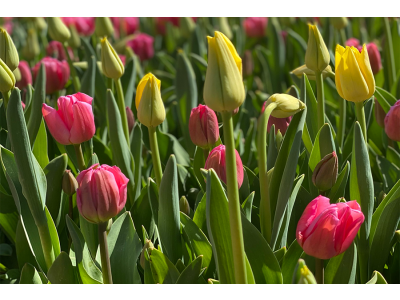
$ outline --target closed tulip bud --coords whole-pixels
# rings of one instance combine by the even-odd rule
[[[329,52],[321,35],[316,25],[309,25],[309,35],[307,48],[305,58],[305,62],[307,67],[311,70],[315,72],[319,71],[320,72],[324,71],[329,64],[330,60],[330,56]]]
[[[391,140],[395,141],[400,142],[400,100],[398,100],[390,109],[386,115],[384,122],[385,126],[385,131],[387,135]]]
[[[120,170],[117,166],[112,166],[96,164],[81,172],[77,177],[79,187],[77,191],[77,204],[80,214],[88,221],[96,224],[108,222],[112,218],[118,215],[119,212],[124,208],[127,198],[127,185],[129,180]]]
[[[340,30],[344,28],[348,25],[348,19],[345,17],[331,17],[330,20],[330,22],[335,29]]]
[[[108,37],[112,35],[114,31],[113,25],[111,20],[107,17],[96,17],[95,24],[95,32],[97,36],[102,38],[104,37]]]
[[[348,39],[345,43],[345,47],[346,46],[352,47],[352,46],[357,48],[360,44],[360,41],[358,39],[354,38],[352,38]]]
[[[73,196],[76,192],[79,186],[77,181],[73,174],[72,174],[70,170],[66,170],[64,173],[62,181],[62,186],[63,192],[69,196]]]
[[[318,196],[307,205],[297,225],[296,234],[297,241],[306,254],[321,259],[329,259],[342,253],[350,246],[358,232],[364,220],[364,216],[359,205],[356,200],[343,203],[330,204],[330,199],[323,196]]]
[[[47,29],[47,24],[44,18],[42,17],[36,17],[34,21],[35,26],[37,30],[42,31],[46,29]]]
[[[189,120],[189,133],[192,141],[196,146],[209,149],[218,141],[219,137],[219,131],[218,120],[215,112],[205,105],[200,105],[197,107],[192,109]]]
[[[180,20],[180,25],[182,33],[182,36],[186,38],[189,38],[194,29],[195,29],[196,25],[192,18],[190,17],[181,17]]]
[[[17,67],[13,72],[16,82],[16,83],[21,80],[21,74],[19,69]]]
[[[273,94],[273,95],[269,97],[265,105],[265,109],[269,105],[273,103],[277,107],[272,111],[271,116],[278,118],[286,118],[292,116],[306,107],[304,103],[298,99],[290,95],[286,94]]]
[[[9,68],[3,61],[0,57],[0,92],[5,93],[11,90],[15,85],[16,80],[14,75],[12,71]]]
[[[147,249],[150,255],[151,253],[151,252],[154,248],[154,246],[151,240],[146,239],[146,241],[142,250],[140,258],[140,264],[143,270],[144,268],[145,270],[145,260],[146,260],[144,252],[145,252]]]
[[[204,86],[204,100],[207,106],[218,112],[227,111],[232,111],[241,105],[245,98],[245,92],[242,77],[242,61],[232,43],[225,35],[217,31],[215,33],[215,37],[208,37],[208,64]]]
[[[243,75],[244,77],[248,77],[252,75],[253,73],[254,66],[253,61],[252,54],[250,50],[246,50],[244,54],[243,61]]]
[[[93,98],[83,93],[77,93],[77,94],[59,97],[57,101],[58,110],[55,109],[45,104],[42,105],[42,113],[45,121],[50,132],[56,141],[63,145],[80,144],[91,139],[95,132],[95,127],[94,118],[91,105]]]
[[[189,216],[190,212],[190,208],[189,203],[185,196],[183,196],[180,198],[179,205],[180,211],[185,214]]]
[[[46,71],[46,93],[51,94],[62,89],[63,89],[69,78],[70,73],[69,64],[65,61],[58,61],[57,59],[49,57],[45,57],[35,65],[32,69],[33,76],[35,81],[35,79],[40,68],[41,64],[44,64]]]
[[[68,28],[59,17],[49,17],[48,19],[47,17],[48,27],[48,32],[50,36],[52,39],[60,42],[63,43],[69,40],[71,36],[70,32]]]
[[[306,265],[304,260],[303,259],[299,259],[297,264],[295,268],[294,274],[292,282],[294,284],[317,284],[316,280],[314,276],[311,271],[310,271]]]
[[[276,134],[279,130],[281,133],[281,135],[284,135],[286,132],[292,118],[292,116],[290,116],[286,118],[278,118],[271,116],[270,116],[268,121],[267,128],[267,132],[269,133],[271,129],[272,125],[275,125],[275,132]],[[264,102],[263,106],[262,107],[261,112],[262,114],[265,110],[267,102]]]
[[[30,84],[31,86],[32,82],[32,77],[31,70],[28,63],[25,61],[20,61],[18,68],[16,70],[18,69],[20,73],[20,78],[18,81],[16,78],[16,82],[15,86],[21,89],[25,87]]]
[[[397,243],[400,243],[400,230],[396,230],[398,231],[395,231],[395,236],[394,237],[397,241]]]
[[[290,72],[299,78],[302,78],[304,72],[304,74],[306,74],[308,79],[311,80],[316,80],[315,72],[308,68],[307,67],[306,65],[303,65]],[[335,72],[334,74],[330,65],[328,65],[322,72],[323,77],[324,79],[328,77],[334,78],[335,76]]]
[[[380,127],[385,128],[385,124],[384,122],[386,115],[386,114],[382,107],[376,99],[375,98],[375,103],[374,110],[375,118],[377,122]]]
[[[229,24],[228,19],[227,17],[220,17],[216,19],[218,20],[217,21],[219,26],[220,31],[229,39],[232,39],[233,37],[233,35]]]
[[[67,60],[67,56],[64,49],[63,45],[60,42],[56,41],[51,41],[52,42],[49,42],[47,48],[46,46],[46,51],[47,55],[55,58],[61,61],[63,60]],[[68,50],[71,58],[73,61],[73,54],[72,49],[69,48]]]
[[[161,81],[156,78],[153,74],[149,73],[142,78],[137,87],[135,102],[136,107],[137,111],[137,117],[141,123],[148,127],[155,127],[159,125],[164,121],[166,116],[165,111],[164,104],[162,100],[160,91],[161,85]]]
[[[106,37],[105,38],[101,40],[101,55],[102,69],[104,74],[108,77],[114,79],[118,79],[123,75],[124,71],[124,67],[122,62],[118,55],[114,49],[108,41]]]
[[[261,37],[265,36],[265,34],[268,22],[268,18],[266,17],[249,17],[244,20],[243,25],[244,28],[247,36],[250,37]]]
[[[134,115],[132,111],[129,107],[126,107],[126,112],[128,124],[128,125],[129,132],[130,134],[133,129],[135,122]]]
[[[221,181],[223,181],[226,185],[226,158],[225,160],[226,155],[225,152],[226,150],[224,145],[219,145],[211,151],[206,161],[204,169],[209,169],[213,168],[216,173]],[[237,178],[238,184],[239,189],[243,182],[244,175],[243,170],[243,165],[239,153],[235,149],[236,159]]]
[[[321,191],[325,191],[333,187],[336,182],[338,174],[338,159],[336,153],[332,151],[332,153],[325,155],[322,159],[316,166],[313,172],[312,179],[313,184],[317,187],[317,189]]]
[[[29,29],[27,33],[27,36],[25,45],[23,49],[22,50],[24,57],[25,57],[29,60],[33,60],[36,56],[40,54],[40,47],[36,31],[33,29]]]
[[[373,74],[377,74],[382,68],[381,58],[380,53],[376,44],[374,43],[370,43],[366,45],[366,46],[371,67]],[[362,47],[360,47],[359,50],[362,51]]]
[[[79,48],[81,44],[81,42],[80,37],[75,25],[73,24],[69,26],[69,28],[71,35],[70,39],[68,41],[68,45],[73,48]]]
[[[361,53],[354,47],[348,47],[344,48],[337,44],[335,55],[335,81],[337,90],[340,96],[345,99],[352,102],[362,102],[372,97],[375,91],[375,81],[371,67],[367,50],[365,43]]]
[[[281,132],[278,128],[278,131],[276,133],[276,144],[278,151],[280,148],[282,143],[283,137]]]
[[[154,38],[151,36],[144,33],[140,33],[136,35],[135,36],[135,37],[127,42],[126,45],[130,47],[133,51],[140,59],[142,61],[147,60],[153,57],[154,55]]]
[[[19,56],[16,48],[10,36],[6,30],[0,27],[0,59],[2,59],[4,63],[8,66],[11,71],[13,71],[18,67],[19,63]]]

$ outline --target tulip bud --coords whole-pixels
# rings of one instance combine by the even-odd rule
[[[97,36],[102,38],[104,37],[108,37],[112,35],[114,31],[113,25],[111,20],[107,17],[96,17],[95,24],[95,32]]]
[[[273,94],[273,95],[269,97],[265,105],[265,108],[272,103],[277,107],[272,111],[271,115],[274,117],[279,118],[286,118],[292,116],[306,107],[304,103],[298,99],[290,95],[286,94]]]
[[[19,68],[16,68],[13,72],[13,73],[15,77],[16,83],[21,80],[21,74]]]
[[[214,144],[218,141],[219,137],[219,131],[218,120],[215,112],[205,105],[200,105],[197,107],[192,109],[189,120],[189,133],[192,141],[196,146],[207,149],[212,148]]]
[[[370,43],[366,45],[366,46],[368,54],[371,67],[373,74],[377,74],[382,68],[381,58],[380,53],[376,44],[374,43]],[[360,53],[362,49],[362,47],[360,47]]]
[[[217,112],[228,111],[232,111],[238,107],[244,102],[245,96],[245,92],[242,77],[242,61],[232,43],[225,35],[217,31],[215,33],[215,37],[208,37],[208,64],[204,86],[204,91],[203,95],[206,105]]]
[[[188,201],[185,196],[183,196],[180,198],[179,205],[180,211],[185,214],[189,216],[190,212],[190,206],[188,202]]]
[[[0,92],[5,93],[9,91],[15,86],[15,81],[16,83],[15,77],[13,73],[9,68],[3,61],[0,57]]]
[[[385,131],[387,135],[391,140],[395,141],[400,142],[400,125],[399,127],[400,121],[400,100],[398,100],[390,109],[386,115],[384,122],[385,124]]]
[[[306,265],[304,260],[303,259],[299,259],[294,271],[294,274],[292,282],[294,284],[317,284],[316,280],[314,276],[311,271],[310,271]]]
[[[81,42],[80,37],[75,25],[74,26],[73,24],[69,26],[69,28],[71,35],[70,39],[68,41],[68,45],[73,48],[79,48],[81,44]]]
[[[134,115],[132,111],[129,107],[126,107],[126,112],[128,124],[129,132],[130,134],[134,126],[135,122]]]
[[[79,186],[77,181],[74,176],[69,169],[64,172],[62,183],[62,186],[63,192],[69,196],[73,196],[76,192]]]
[[[229,39],[232,39],[233,37],[233,35],[229,24],[228,19],[227,17],[219,17],[217,19],[219,26],[220,31]]]
[[[104,74],[108,77],[114,79],[118,79],[123,75],[124,71],[124,67],[122,62],[118,55],[114,49],[108,41],[106,37],[105,38],[101,40],[101,55],[102,69]]]
[[[46,71],[46,93],[51,94],[62,89],[63,89],[69,78],[70,73],[69,64],[65,61],[59,61],[56,59],[49,57],[45,57],[35,65],[32,69],[33,77],[35,79],[42,63],[45,67]]]
[[[166,116],[165,111],[164,104],[162,100],[160,91],[161,85],[161,81],[156,78],[153,74],[149,73],[142,78],[137,87],[135,103],[137,111],[137,117],[141,123],[148,127],[155,127],[159,125],[164,121]]]
[[[276,144],[278,151],[280,148],[282,143],[283,137],[283,136],[281,132],[279,128],[276,134]]]
[[[309,36],[305,59],[306,66],[311,70],[315,72],[319,71],[322,72],[328,66],[330,61],[330,57],[329,52],[321,35],[316,25],[309,25]]]
[[[394,238],[398,241],[396,242],[400,243],[400,230],[396,230],[398,231],[395,231],[395,235]]]
[[[47,24],[44,18],[42,17],[36,17],[34,21],[35,27],[37,30],[42,31],[46,29],[47,29]]]
[[[346,46],[352,47],[352,46],[357,48],[360,44],[360,41],[358,39],[354,38],[352,38],[348,39],[345,43],[345,47]]]
[[[323,157],[321,161],[317,164],[313,172],[312,179],[314,185],[321,191],[325,191],[333,187],[336,182],[338,173],[338,159],[336,154],[337,153],[333,152]]]
[[[25,87],[29,84],[32,84],[32,77],[31,70],[27,62],[25,61],[20,61],[19,65],[17,69],[20,73],[20,78],[18,81],[16,78],[16,82],[15,86],[16,86],[20,89],[24,88]]]
[[[244,28],[247,36],[250,37],[261,37],[265,36],[265,34],[268,22],[268,18],[266,17],[249,17],[244,20],[243,25]]]
[[[244,54],[243,61],[243,75],[244,77],[248,77],[252,75],[253,73],[254,66],[253,61],[252,54],[250,50],[246,50]]]
[[[375,98],[375,103],[374,110],[375,118],[377,122],[380,127],[385,128],[384,120],[386,115],[386,114],[382,107],[376,99]]]
[[[151,240],[146,239],[146,241],[142,250],[140,258],[140,264],[143,270],[144,268],[145,270],[145,260],[146,260],[144,252],[145,252],[147,249],[150,255],[151,253],[151,252],[154,248],[154,246]]]
[[[29,29],[27,33],[27,36],[25,45],[22,51],[25,57],[29,60],[33,60],[40,52],[40,47],[36,31],[33,29]]]
[[[13,71],[18,67],[19,63],[19,56],[16,48],[10,36],[6,30],[0,27],[0,59],[2,59],[4,63],[8,66],[11,71]]]
[[[134,52],[140,59],[142,61],[147,60],[153,57],[154,55],[154,38],[151,36],[144,33],[140,33],[136,35],[135,36],[135,37],[127,42],[126,46],[130,47]]]
[[[181,17],[180,19],[180,23],[182,34],[183,37],[188,38],[192,35],[191,34],[195,28],[196,27],[195,23],[191,17]]]
[[[335,29],[340,30],[344,28],[348,25],[348,19],[345,17],[331,17],[330,20],[330,22]]]
[[[47,17],[48,27],[48,32],[51,38],[62,43],[68,41],[71,36],[69,29],[67,27],[62,21],[59,17],[49,17],[48,19]]]
[[[304,72],[304,74],[306,74],[308,79],[311,80],[316,80],[315,72],[308,68],[307,67],[306,65],[303,65],[290,72],[299,78],[302,78]],[[335,72],[334,74],[330,65],[328,65],[322,72],[323,77],[324,79],[328,77],[335,77]]]

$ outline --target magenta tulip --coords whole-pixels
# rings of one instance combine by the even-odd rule
[[[360,44],[359,40],[355,38],[351,38],[347,40],[345,44],[345,46],[354,47],[358,47]]]
[[[49,57],[45,57],[34,66],[32,70],[34,80],[35,80],[38,72],[42,63],[44,64],[46,72],[46,93],[51,94],[62,89],[63,89],[69,78],[70,73],[69,64],[65,61],[58,61],[57,59]]]
[[[48,56],[55,58],[61,61],[63,60],[67,60],[67,56],[66,54],[63,46],[62,43],[61,43],[57,41],[50,41],[46,49],[46,52]],[[68,48],[68,52],[71,59],[72,60],[74,60],[73,52],[71,48]]]
[[[139,18],[137,17],[112,17],[110,18],[113,24],[116,37],[120,37],[121,36],[121,32],[119,31],[123,30],[126,35],[129,35],[134,33],[138,30],[139,26]]]
[[[92,35],[95,29],[95,18],[93,17],[61,17],[62,21],[68,26],[74,25],[77,30],[79,34],[84,36],[88,36]]]
[[[103,223],[116,216],[124,207],[127,199],[127,185],[129,180],[120,170],[117,166],[112,166],[96,164],[81,172],[77,177],[77,179],[79,186],[77,190],[77,204],[80,214],[87,220],[92,223]]]
[[[20,61],[19,64],[18,68],[20,72],[21,76],[21,79],[14,84],[20,89],[24,88],[25,87],[29,84],[32,84],[32,75],[31,70],[29,66],[28,62],[24,61]]]
[[[227,181],[226,176],[225,145],[219,145],[211,151],[206,161],[204,169],[208,169],[213,168],[216,173],[220,179],[226,184]],[[236,159],[237,178],[238,184],[239,189],[243,182],[244,175],[243,166],[239,153],[235,149]]]
[[[368,54],[371,67],[373,74],[377,74],[382,68],[381,58],[380,53],[376,44],[371,42],[372,43],[367,44],[366,46]],[[360,45],[356,47],[360,52],[361,54],[362,49],[362,45]]]
[[[249,17],[244,20],[243,25],[247,36],[250,37],[263,37],[265,34],[266,29],[268,22],[268,18],[266,17]]]
[[[60,97],[57,101],[58,107],[58,111],[44,103],[42,107],[42,113],[45,121],[50,132],[57,142],[64,145],[79,144],[91,139],[95,133],[95,126],[91,103],[92,103],[92,98],[86,94],[80,93],[72,95]]]
[[[384,120],[385,127],[385,131],[387,135],[391,140],[395,141],[400,142],[400,100],[398,100],[390,109],[386,115],[385,119]]]
[[[320,259],[329,259],[342,253],[351,245],[360,227],[364,220],[364,216],[359,205],[356,200],[344,203],[330,204],[330,199],[320,195],[309,203],[303,213],[298,223],[296,231],[296,237],[299,244],[303,249],[305,253]]]
[[[127,46],[129,46],[140,59],[141,60],[147,60],[153,57],[154,55],[154,49],[153,45],[154,41],[153,37],[143,33],[139,33],[141,34],[136,35],[133,39],[127,42]]]
[[[286,118],[278,118],[271,116],[270,115],[268,122],[267,128],[267,132],[269,133],[272,126],[273,125],[275,125],[275,133],[277,133],[279,129],[280,131],[283,136],[286,132],[292,119],[292,116],[290,116]],[[264,102],[261,112],[263,113],[265,109],[266,103],[267,102]]]
[[[133,113],[131,109],[127,106],[126,108],[126,112],[128,125],[129,132],[130,134],[134,126],[135,122],[134,114]]]
[[[211,148],[218,141],[219,137],[219,131],[218,120],[216,115],[214,111],[207,106],[201,104],[197,107],[192,109],[189,120],[189,132],[192,142],[197,146],[203,148]]]

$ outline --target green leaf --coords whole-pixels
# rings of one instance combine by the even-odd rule
[[[22,269],[21,273],[20,284],[42,284],[42,282],[41,278],[35,267],[28,263],[26,263]]]
[[[328,198],[335,202],[340,198],[345,196],[345,192],[350,172],[350,163],[347,161],[345,166],[342,171],[337,178],[337,180],[335,184],[331,189],[329,192]]]
[[[41,122],[32,151],[42,169],[49,163],[49,160],[47,152],[47,134],[44,121],[42,118]]]
[[[331,127],[330,125],[326,123],[321,128],[316,137],[312,150],[309,161],[309,167],[313,172],[316,166],[321,160],[324,156],[333,152],[336,152],[335,145],[332,134]]]
[[[309,81],[306,74],[304,74],[301,83],[301,96],[300,100],[302,100],[306,104],[307,108],[306,124],[312,141],[315,141],[316,136],[319,130],[318,123],[316,116],[318,115],[317,108],[317,101]]]
[[[241,205],[245,215],[247,219],[251,222],[251,218],[253,202],[255,192],[253,191],[246,199]]]
[[[142,164],[142,151],[143,147],[142,140],[142,132],[141,127],[139,123],[136,123],[132,131],[131,135],[132,135],[131,139],[132,141],[130,146],[132,155],[134,160],[135,169],[134,170],[134,180],[135,184],[134,191],[134,200],[135,200],[139,197],[141,190],[141,186]]]
[[[91,223],[84,218],[80,213],[79,216],[79,221],[80,229],[85,241],[88,248],[90,252],[92,257],[96,257],[97,251],[99,246],[98,235],[98,228],[97,224],[95,224]]]
[[[125,70],[123,75],[121,78],[121,83],[123,87],[124,92],[125,106],[129,107],[130,109],[132,106],[132,99],[134,99],[135,87],[135,83],[137,74],[136,69],[136,62],[134,58],[128,60],[125,66]]]
[[[193,170],[197,180],[203,192],[207,191],[206,190],[206,184],[204,179],[201,173],[200,169],[205,167],[205,163],[204,150],[199,147],[196,147],[193,163]]]
[[[67,253],[61,251],[61,253],[54,262],[50,268],[47,274],[49,281],[53,284],[74,284],[78,283],[75,273],[74,268],[71,262],[70,258]]]
[[[380,272],[374,270],[372,278],[366,283],[368,284],[388,284],[387,282]]]
[[[190,264],[183,270],[176,282],[176,284],[196,284],[201,274],[202,266],[202,262],[203,256],[200,255]]]
[[[150,265],[152,274],[154,279],[156,283],[165,284],[175,284],[178,279],[180,275],[179,271],[177,269],[171,261],[161,252],[156,249],[152,249],[150,257]]]
[[[283,283],[286,284],[290,284],[292,281],[293,274],[296,266],[299,259],[302,255],[303,254],[303,250],[296,240],[293,241],[283,258],[282,267]]]
[[[374,95],[375,97],[378,101],[382,108],[385,112],[386,113],[390,110],[391,104],[389,102],[380,91],[376,88]]]
[[[15,244],[16,234],[16,230],[18,222],[19,217],[18,213],[13,197],[8,195],[2,194],[0,191],[0,229],[14,245]],[[0,172],[2,172],[2,168],[0,165]]]
[[[49,229],[51,240],[52,245],[54,253],[55,258],[60,254],[61,250],[60,243],[56,227],[52,218],[47,208],[48,207],[45,207],[45,211],[47,220],[47,224]]]
[[[324,272],[324,284],[354,284],[355,282],[357,262],[357,251],[355,243],[352,243],[348,249],[343,253],[330,259],[328,264]]]
[[[267,159],[267,170],[268,170],[272,169],[275,165],[278,154],[278,151],[276,143],[275,126],[273,124],[268,135],[268,150]]]
[[[385,99],[390,106],[393,106],[396,102],[397,100],[394,95],[393,95],[389,92],[380,87],[377,86],[376,88],[376,92],[378,91]],[[386,110],[385,112],[387,113]],[[379,102],[379,99],[378,100]]]
[[[136,228],[141,228],[142,226],[146,229],[150,236],[152,236],[154,232],[154,217],[152,212],[152,208],[149,199],[148,192],[148,188],[146,185],[142,190],[140,195],[130,210],[133,217],[132,218]]]
[[[92,100],[96,101],[95,94],[96,71],[96,66],[97,64],[95,56],[90,56],[87,61],[88,63],[88,67],[85,73],[82,78],[81,83],[81,88],[80,92],[81,92],[88,95],[93,98],[95,98]],[[94,104],[92,101],[92,105],[94,108]]]

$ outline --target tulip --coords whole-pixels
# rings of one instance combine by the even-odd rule
[[[77,204],[80,214],[88,221],[96,224],[108,222],[108,220],[116,216],[124,208],[127,198],[127,185],[129,180],[120,170],[117,166],[112,166],[96,164],[83,171],[78,175],[77,179],[79,186],[77,190]]]
[[[316,25],[309,25],[309,36],[305,59],[306,66],[311,70],[315,72],[319,71],[320,72],[324,71],[329,64],[330,58],[329,52],[321,35]]]
[[[156,23],[157,30],[160,34],[165,35],[166,31],[166,25],[167,23],[171,23],[174,26],[178,27],[180,22],[180,18],[176,17],[158,17],[155,19]]]
[[[350,246],[364,220],[364,216],[359,205],[356,200],[344,203],[330,204],[329,199],[323,196],[319,196],[308,204],[301,217],[298,223],[296,231],[296,238],[299,244],[303,249],[305,253],[320,259],[329,259],[342,253]]]
[[[220,179],[226,184],[227,180],[226,174],[225,147],[224,145],[219,145],[211,151],[206,161],[204,169],[208,169],[213,168],[216,173]],[[237,178],[238,188],[240,188],[243,182],[244,175],[243,170],[243,165],[239,153],[235,149],[236,159]]]
[[[380,127],[385,128],[385,124],[384,122],[386,115],[386,114],[382,107],[376,99],[375,98],[374,112],[375,118],[377,122]]]
[[[180,211],[188,216],[189,216],[190,212],[190,208],[189,203],[185,196],[182,196],[180,199],[179,203],[179,207]]]
[[[17,67],[13,72],[13,73],[15,77],[16,82],[20,81],[21,79],[21,74],[19,69]]]
[[[37,17],[35,18],[34,19],[34,24],[36,29],[40,32],[41,32],[46,29],[48,28],[47,24],[44,18],[42,17]]]
[[[0,59],[2,59],[4,63],[8,66],[11,71],[13,71],[18,67],[19,63],[19,56],[16,48],[10,36],[6,30],[0,27]]]
[[[245,98],[245,92],[242,77],[242,61],[230,40],[223,34],[221,32],[215,31],[215,37],[207,37],[208,41],[208,64],[204,86],[204,100],[207,106],[218,112],[227,111],[233,111],[242,104]]]
[[[306,265],[304,260],[303,259],[299,259],[297,264],[295,268],[293,282],[291,283],[298,284],[317,284],[316,280],[314,276],[311,272]]]
[[[146,241],[142,250],[140,258],[140,264],[143,270],[145,269],[145,261],[146,259],[144,253],[147,250],[151,255],[151,252],[154,248],[154,246],[151,240],[146,239]]]
[[[302,78],[304,72],[304,74],[306,74],[309,80],[316,80],[315,72],[308,68],[307,67],[306,65],[303,65],[290,72],[299,78]],[[335,72],[334,74],[330,65],[329,65],[322,71],[322,75],[324,79],[328,77],[334,78],[335,74]]]
[[[124,67],[121,60],[118,55],[114,49],[108,41],[106,37],[105,38],[101,40],[101,55],[102,69],[104,74],[108,77],[114,79],[118,79],[123,75],[124,71]]]
[[[72,25],[76,27],[77,32],[81,35],[85,36],[89,36],[92,35],[95,29],[95,18],[93,17],[63,17],[62,20],[69,28]]]
[[[129,132],[130,134],[133,129],[135,122],[134,115],[132,111],[129,107],[126,107],[126,112],[128,124],[128,125]]]
[[[340,30],[344,28],[348,25],[348,19],[345,17],[331,17],[330,19],[330,23],[332,24],[335,29]]]
[[[46,93],[51,94],[62,89],[63,89],[69,78],[70,73],[69,64],[65,61],[60,62],[56,59],[49,57],[45,57],[34,66],[32,70],[34,81],[42,63],[44,64],[46,71]]]
[[[0,57],[0,92],[4,94],[11,90],[15,85],[16,79],[15,81],[15,77],[13,73],[9,68],[3,61]]]
[[[290,95],[286,94],[274,94],[270,96],[264,105],[264,109],[265,108],[269,107],[267,106],[273,103],[277,107],[272,111],[271,116],[278,118],[287,118],[297,113],[305,108],[305,104],[298,99]]]
[[[193,18],[189,17],[184,17],[180,18],[180,25],[182,33],[182,36],[189,39],[196,26],[194,21]]]
[[[277,135],[278,131],[283,135],[285,134],[292,118],[292,116],[290,116],[286,118],[278,118],[271,116],[270,116],[268,120],[267,131],[269,133],[272,126],[273,125],[275,125],[275,132]],[[266,102],[265,101],[262,107],[261,112],[262,114],[265,110],[266,106]]]
[[[32,76],[31,71],[29,65],[26,61],[20,61],[19,64],[18,68],[20,72],[21,76],[20,80],[16,82],[15,86],[21,89],[25,87],[30,84],[31,86],[32,82]]]
[[[129,35],[135,33],[139,27],[139,18],[137,17],[112,17],[110,18],[113,24],[114,30],[117,37],[121,37],[121,30],[125,35]]]
[[[192,109],[189,120],[189,133],[192,141],[196,146],[207,149],[212,148],[219,138],[219,131],[218,120],[215,112],[205,105],[200,105],[197,107]]]
[[[73,196],[76,192],[79,186],[77,181],[73,174],[72,174],[70,170],[66,170],[63,175],[62,184],[62,186],[63,192],[69,196]]]
[[[400,100],[398,100],[390,109],[386,115],[384,122],[385,126],[385,131],[387,135],[391,140],[400,142]]]
[[[323,157],[321,161],[317,164],[313,172],[312,176],[312,180],[313,184],[317,187],[317,189],[321,191],[325,191],[333,187],[336,182],[338,174],[338,159],[336,154],[337,153],[333,152]]]
[[[49,17],[48,19],[47,17],[48,27],[48,32],[51,38],[62,43],[68,41],[71,36],[69,29],[67,27],[60,18],[56,17]]]
[[[342,98],[352,102],[362,102],[372,97],[375,91],[375,81],[371,67],[367,50],[366,45],[364,45],[361,53],[354,47],[348,47],[344,48],[337,44],[335,55],[336,68],[335,71],[336,74],[335,79],[337,91]]]
[[[137,35],[132,39],[127,42],[127,44],[142,61],[147,60],[153,57],[154,55],[154,38],[144,33],[141,33]]]
[[[34,60],[36,56],[40,54],[40,48],[39,41],[37,35],[36,30],[32,29],[28,29],[27,36],[25,45],[23,49],[22,50],[24,57],[29,60]]]
[[[375,43],[370,43],[366,45],[366,46],[371,67],[372,71],[374,75],[378,73],[382,68],[381,57],[378,48]],[[357,48],[360,52],[361,54],[362,50],[362,46],[357,46]]]
[[[79,33],[77,30],[75,25],[70,25],[69,28],[71,35],[70,39],[68,41],[68,45],[73,48],[79,48],[81,44],[81,42],[80,38]],[[71,59],[72,61],[73,59],[71,56],[72,51],[69,51]]]
[[[67,60],[67,57],[63,46],[60,42],[56,41],[50,41],[46,49],[46,51],[47,55],[55,58],[61,61],[63,60]],[[71,58],[72,61],[73,59],[73,53],[71,49],[68,49],[69,54]]]
[[[250,37],[261,37],[265,36],[265,33],[268,22],[268,18],[266,17],[249,17],[244,20],[243,25],[244,28],[247,36]]]
[[[114,29],[111,21],[110,18],[106,17],[96,17],[95,26],[95,32],[97,36],[102,38],[104,37],[108,37],[112,35],[114,31]]]
[[[57,101],[58,111],[44,103],[42,107],[42,114],[51,134],[60,144],[67,145],[73,144],[75,145],[80,144],[91,139],[95,133],[96,127],[95,129],[94,118],[91,105],[93,98],[83,93],[77,93],[77,94],[59,97]]]
[[[359,40],[355,38],[351,38],[349,39],[345,42],[345,46],[354,47],[358,47],[360,44]]]
[[[142,78],[137,87],[136,94],[135,103],[137,111],[137,117],[141,123],[148,127],[155,127],[161,124],[164,120],[166,115],[165,112],[164,104],[162,100],[160,91],[161,85],[161,81],[156,78],[153,74],[149,73]]]

